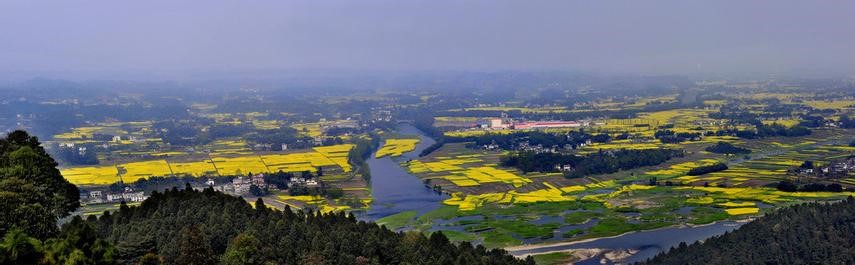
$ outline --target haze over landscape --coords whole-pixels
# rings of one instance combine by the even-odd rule
[[[855,34],[855,1],[557,1],[428,1],[424,0],[316,1],[36,1],[0,0],[0,264],[183,265],[365,265],[750,264],[855,264]]]
[[[212,76],[226,72],[239,78],[241,72],[326,69],[330,70],[445,71],[549,70],[644,74],[708,74],[783,73],[805,75],[848,75],[855,67],[855,59],[850,52],[855,43],[855,22],[849,16],[855,4],[845,1],[658,1],[654,3],[643,1],[264,1],[242,2],[210,1],[156,1],[134,2],[98,1],[73,2],[27,1],[3,1],[0,5],[0,31],[4,40],[0,45],[0,70],[19,79],[28,74],[81,78],[112,79],[115,75],[142,78],[178,78],[207,74]]]

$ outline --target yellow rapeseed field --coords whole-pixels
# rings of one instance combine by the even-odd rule
[[[725,212],[730,215],[738,215],[751,214],[755,214],[759,212],[759,208],[755,207],[745,207],[743,208],[733,208],[725,209]]]
[[[194,176],[199,177],[207,175],[216,175],[217,171],[210,160],[205,160],[197,162],[171,162],[170,165],[174,174],[179,175],[190,175]]]
[[[153,176],[166,176],[173,175],[166,160],[152,160],[150,161],[133,162],[129,163],[121,164],[117,167],[121,170],[124,169],[126,172],[121,175],[123,181],[127,183],[131,183],[141,179]]]
[[[476,209],[488,203],[509,204],[513,203],[522,204],[526,203],[547,202],[575,201],[577,197],[570,195],[564,195],[563,191],[545,182],[543,183],[549,188],[522,193],[516,191],[512,191],[496,193],[489,193],[474,195],[466,195],[462,193],[458,193],[452,194],[452,198],[445,200],[443,204],[457,206],[460,211],[468,211]]]
[[[727,203],[722,203],[718,204],[719,206],[731,208],[732,207],[738,207],[736,208],[743,207],[755,207],[757,203],[753,202],[725,202]]]
[[[204,176],[275,172],[281,170],[288,172],[317,171],[317,167],[324,166],[340,166],[344,172],[348,172],[352,169],[348,162],[348,153],[355,146],[351,144],[343,144],[333,146],[317,147],[312,151],[298,153],[265,155],[261,156],[255,155],[231,157],[217,157],[200,161],[172,162],[161,160],[140,161],[108,166],[82,167],[63,168],[60,173],[72,183],[80,185],[93,184],[108,184],[117,182],[121,178],[124,182],[129,183],[153,176],[188,175],[200,177]]]
[[[349,152],[356,146],[352,144],[342,144],[340,145],[327,146],[319,147],[315,147],[314,150],[319,153],[325,156],[332,161],[342,168],[344,172],[351,172],[351,166],[348,159]]]
[[[402,155],[404,153],[409,152],[415,149],[416,145],[419,143],[420,139],[387,139],[383,145],[376,153],[376,157],[379,158],[386,156],[394,157]]]
[[[96,185],[111,184],[119,181],[118,172],[117,168],[114,166],[99,166],[95,167],[81,167],[61,169],[61,174],[73,184],[91,184]]]
[[[220,175],[239,175],[251,173],[262,173],[269,172],[268,168],[264,164],[258,156],[243,156],[239,157],[234,157],[230,158],[226,157],[213,157],[212,160]]]
[[[453,165],[441,164],[446,166],[443,166],[442,170],[432,170],[436,167],[429,167],[433,172],[444,171],[452,171],[451,175],[447,175],[443,177],[458,186],[474,186],[486,183],[491,183],[500,182],[510,184],[517,188],[531,182],[531,180],[519,176],[509,171],[486,166],[463,169]],[[436,165],[438,164],[424,163],[428,165]],[[455,170],[443,170],[453,168]],[[435,163],[442,163],[440,162],[432,162]]]

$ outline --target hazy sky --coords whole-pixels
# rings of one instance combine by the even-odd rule
[[[321,69],[369,70],[564,70],[658,74],[710,72],[714,73],[807,71],[852,73],[855,67],[855,1],[685,1],[570,1],[496,1],[406,1],[402,0],[380,1],[284,1],[115,1],[64,1],[2,0],[0,4],[0,71],[158,71],[162,72]]]

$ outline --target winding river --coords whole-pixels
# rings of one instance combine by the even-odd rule
[[[443,200],[449,197],[436,192],[425,186],[419,178],[410,174],[394,160],[401,160],[416,159],[423,150],[436,142],[412,125],[402,124],[397,129],[397,133],[405,135],[417,135],[421,140],[414,150],[394,159],[389,157],[375,158],[374,154],[366,161],[371,172],[371,186],[373,201],[370,209],[360,217],[365,220],[374,220],[394,214],[406,211],[416,211],[421,214],[438,208]]]
[[[683,242],[689,243],[702,240],[734,230],[744,223],[727,221],[707,225],[670,227],[652,230],[629,233],[613,237],[592,239],[583,241],[521,246],[508,248],[510,253],[518,257],[554,252],[587,249],[621,251],[628,253],[617,260],[609,260],[603,253],[582,261],[577,264],[598,264],[631,263],[644,260]],[[366,161],[370,168],[372,177],[371,182],[373,201],[369,210],[359,215],[361,220],[376,220],[383,217],[406,211],[416,211],[421,214],[438,208],[448,196],[436,192],[425,186],[419,178],[410,174],[395,161],[414,159],[426,148],[436,142],[412,125],[402,124],[396,129],[399,134],[418,136],[421,140],[414,150],[394,159],[389,157],[375,158],[374,154]]]

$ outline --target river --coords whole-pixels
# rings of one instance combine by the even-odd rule
[[[421,214],[438,208],[448,196],[436,192],[425,186],[419,178],[410,174],[395,161],[417,159],[422,150],[436,142],[412,125],[402,124],[397,129],[397,133],[405,135],[417,135],[421,140],[414,150],[395,158],[385,157],[378,159],[373,155],[366,161],[371,171],[371,185],[373,201],[369,210],[358,215],[361,220],[373,221],[383,217],[406,211],[416,211]],[[686,226],[661,228],[653,230],[629,233],[614,237],[592,239],[586,241],[512,247],[509,252],[516,256],[520,256],[578,249],[599,249],[623,251],[629,250],[632,254],[615,262],[626,263],[642,261],[683,242],[690,243],[737,229],[743,223],[728,221],[707,225],[690,227]],[[605,255],[601,254],[592,258],[581,261],[577,264],[588,264],[612,263],[616,261],[604,260]]]
[[[725,221],[701,226],[678,226],[638,232],[633,232],[613,237],[600,238],[577,242],[560,243],[509,248],[512,255],[523,257],[529,255],[562,251],[589,249],[602,249],[614,251],[628,251],[632,254],[615,261],[605,259],[605,255],[599,255],[579,262],[576,264],[598,264],[631,263],[643,261],[671,248],[676,246],[681,242],[691,243],[735,230],[745,222]]]
[[[421,140],[413,151],[405,153],[400,157],[393,158],[385,157],[377,159],[374,154],[366,161],[371,172],[371,186],[373,201],[369,210],[359,217],[364,220],[374,220],[397,213],[414,210],[421,214],[438,208],[448,196],[439,193],[425,186],[419,178],[410,174],[395,161],[400,160],[416,159],[423,150],[436,142],[412,125],[402,124],[397,129],[397,134],[410,135],[417,135]]]

